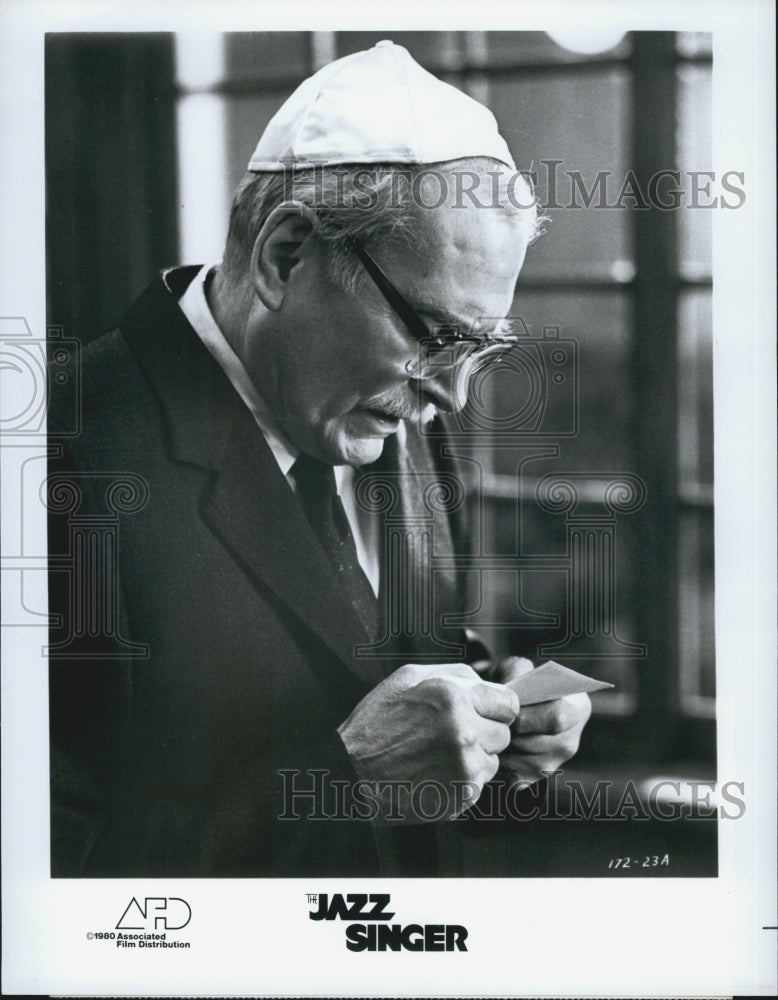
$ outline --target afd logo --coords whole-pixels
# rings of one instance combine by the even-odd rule
[[[185,900],[177,897],[145,897],[142,906],[134,896],[116,926],[117,930],[179,930],[186,926],[191,918],[191,908]]]

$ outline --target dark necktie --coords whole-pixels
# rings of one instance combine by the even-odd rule
[[[359,563],[355,544],[343,506],[337,493],[333,468],[301,452],[291,469],[304,510],[310,523],[332,563],[345,590],[372,640],[376,637],[378,625],[378,604],[370,584]]]

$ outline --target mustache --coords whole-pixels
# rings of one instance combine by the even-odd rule
[[[421,400],[417,397],[410,397],[403,391],[387,391],[365,401],[362,406],[378,411],[391,417],[424,426],[430,423],[437,414],[437,407],[432,403]]]

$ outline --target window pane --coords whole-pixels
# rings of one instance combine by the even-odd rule
[[[687,171],[708,172],[712,170],[712,119],[711,66],[686,65],[678,69],[678,103],[677,128],[678,168],[681,172],[684,187],[688,188],[688,194],[684,201],[685,208],[678,213],[679,225],[679,262],[682,275],[694,278],[711,275],[711,249],[713,208],[689,207],[695,203],[702,206],[711,205],[717,194],[717,181],[705,176],[695,180],[687,176]]]
[[[270,32],[252,32],[228,33],[225,37],[226,61],[226,79],[233,82],[258,81],[272,88],[279,76],[285,81],[297,77],[301,80],[311,71],[311,45],[309,32],[274,31]]]
[[[689,32],[677,32],[676,44],[677,50],[680,55],[687,57],[703,56],[712,54],[712,33],[708,32]]]
[[[290,92],[277,92],[269,95],[259,94],[243,96],[233,96],[225,98],[227,121],[228,153],[228,167],[231,191],[243,174],[259,139],[271,118],[289,96]]]
[[[680,489],[694,496],[699,495],[701,487],[711,487],[713,483],[713,398],[711,294],[709,290],[693,290],[681,294],[679,306],[678,363],[678,392],[679,408],[678,431]]]
[[[597,710],[612,714],[624,714],[635,710],[637,694],[637,672],[645,662],[638,654],[635,619],[636,540],[626,517],[615,525],[599,519],[603,510],[595,505],[580,505],[577,515],[593,514],[593,521],[583,528],[565,515],[551,515],[529,497],[520,500],[515,493],[513,497],[480,500],[484,568],[470,572],[468,581],[472,619],[467,623],[478,630],[495,656],[522,654],[539,663],[550,658],[613,683],[616,689],[593,698]],[[574,551],[581,536],[586,536],[578,557]],[[489,556],[500,556],[491,563]]]
[[[679,543],[679,619],[680,693],[681,709],[687,714],[695,716],[709,716],[713,714],[715,693],[715,625],[713,515],[711,510],[692,510],[682,513]]]
[[[629,82],[627,73],[620,70],[596,70],[573,79],[562,74],[492,80],[489,90],[491,107],[520,170],[537,170],[537,194],[551,219],[545,236],[532,249],[530,272],[570,277],[598,268],[609,274],[614,262],[632,261],[629,211],[598,206],[617,202],[626,174],[630,141],[629,106]]]
[[[555,442],[561,450],[560,462],[567,470],[584,471],[591,469],[623,471],[635,468],[636,457],[630,436],[633,402],[630,371],[631,357],[630,339],[631,301],[629,294],[621,291],[556,291],[544,294],[522,290],[520,281],[512,312],[517,333],[527,327],[531,335],[498,366],[484,373],[477,387],[479,395],[473,405],[479,410],[488,406],[493,419],[493,441],[502,443],[494,457],[494,471],[510,474],[515,470],[514,456],[504,446],[516,433],[546,442]]]

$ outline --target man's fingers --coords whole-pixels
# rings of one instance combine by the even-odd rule
[[[490,660],[486,659],[481,659],[472,663],[472,669],[480,675],[478,676],[484,676],[489,674],[492,669],[492,664]]]
[[[544,757],[536,755],[509,753],[500,756],[500,766],[510,778],[511,784],[519,784],[524,787],[530,786],[555,770]]]
[[[452,663],[430,666],[422,669],[426,670],[428,676],[443,676],[462,677],[476,680],[480,680],[479,676],[470,665],[463,663]]]
[[[557,704],[558,699],[554,701],[522,707],[518,717],[513,726],[514,733],[523,735],[546,734],[556,734],[563,731],[566,726],[567,719]]]
[[[413,687],[425,680],[436,678],[454,677],[478,681],[480,676],[468,665],[461,663],[435,665],[407,664],[401,667],[392,675],[403,688]]]
[[[584,723],[588,718],[591,711],[591,701],[586,693],[567,696],[551,701],[524,707],[513,725],[513,733],[526,735],[537,734],[553,735],[559,734]]]
[[[486,755],[486,769],[484,774],[483,785],[492,780],[498,772],[500,765],[500,758],[498,754]]]
[[[499,662],[495,673],[495,677],[505,684],[509,684],[521,676],[532,671],[534,668],[533,662],[526,658],[515,656],[510,656]]]
[[[511,751],[526,756],[536,756],[541,759],[555,756],[560,744],[560,737],[543,735],[514,736],[511,741]]]
[[[481,746],[487,754],[498,754],[505,750],[511,743],[511,731],[509,725],[484,719],[479,725],[478,738]]]
[[[472,706],[477,713],[487,719],[491,719],[509,725],[514,722],[519,711],[519,700],[517,695],[509,688],[503,685],[487,681],[479,680],[478,684],[473,684],[471,691]]]
[[[527,736],[514,736],[508,751],[502,758],[502,762],[508,766],[511,758],[530,759],[537,761],[548,771],[555,771],[565,762],[577,753],[580,743],[581,727],[573,727],[564,733],[554,736],[537,735]]]

